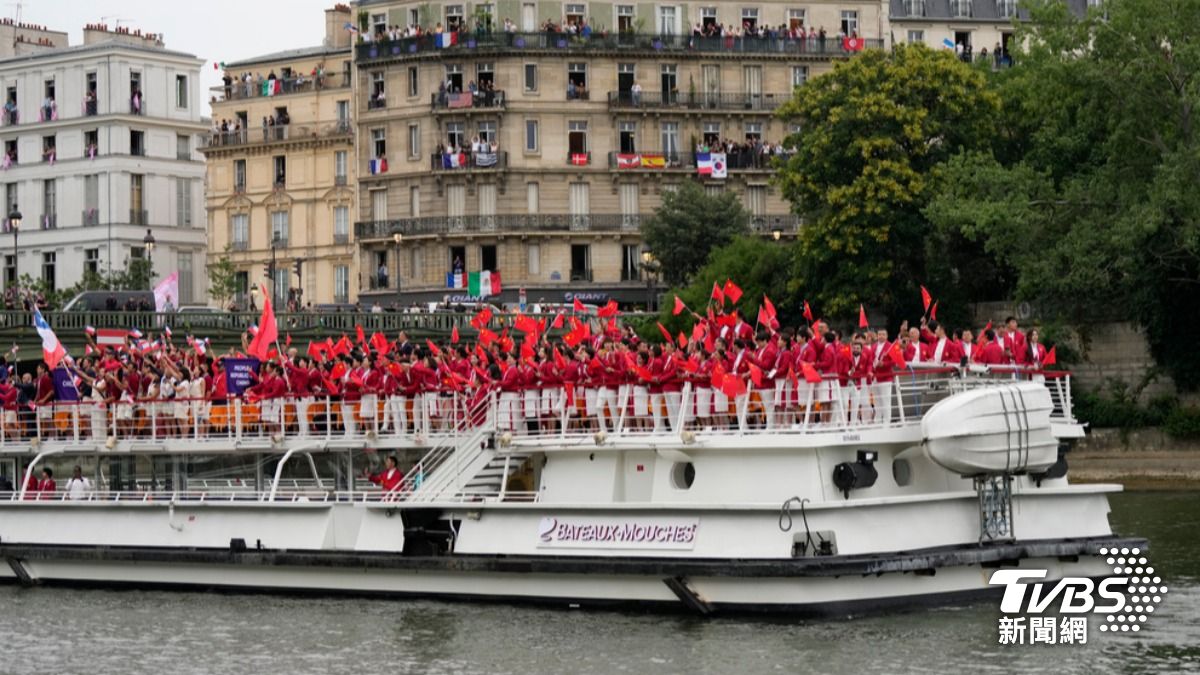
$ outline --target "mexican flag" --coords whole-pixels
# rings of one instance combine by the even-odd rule
[[[468,275],[468,295],[476,297],[485,297],[501,294],[501,277],[498,271],[486,271],[473,272]]]

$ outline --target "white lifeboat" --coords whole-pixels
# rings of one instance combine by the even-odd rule
[[[1041,382],[1015,382],[1009,385],[976,389],[953,395],[935,404],[922,419],[923,446],[929,459],[948,470],[964,476],[1043,471],[1056,462],[1058,442],[1052,431],[1050,416],[1054,406],[1049,391]]]

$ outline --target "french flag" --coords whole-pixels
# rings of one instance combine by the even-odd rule
[[[439,48],[445,48],[457,44],[458,41],[457,32],[444,32],[437,35],[436,40],[436,46]]]
[[[65,349],[59,341],[55,333],[43,317],[39,310],[34,308],[34,326],[42,340],[45,362],[50,370],[54,370],[66,355]]]
[[[461,168],[466,165],[466,157],[465,153],[458,152],[460,153],[449,153],[443,154],[443,168],[448,169]]]

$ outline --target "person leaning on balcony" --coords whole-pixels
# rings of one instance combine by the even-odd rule
[[[640,83],[634,82],[630,90],[632,101],[632,105],[636,107],[640,106],[642,89]]]

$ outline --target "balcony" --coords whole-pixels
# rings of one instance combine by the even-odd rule
[[[84,117],[93,117],[98,115],[98,101],[94,99],[92,100],[85,100],[82,110]]]
[[[143,226],[148,225],[148,211],[144,209],[130,209],[129,223],[132,225],[136,225]]]
[[[344,174],[338,174],[334,176],[334,185],[340,187],[345,187],[348,183],[348,176]]]
[[[50,105],[45,105],[39,106],[39,121],[42,122],[56,121],[59,119],[57,105],[55,101],[51,99]]]
[[[130,114],[137,116],[145,116],[145,101],[143,97],[138,95],[131,97],[129,109],[130,109]]]
[[[427,54],[439,54],[461,56],[465,54],[498,54],[515,51],[543,51],[557,54],[646,52],[654,54],[739,53],[821,58],[844,57],[852,54],[839,38],[828,37],[824,40],[780,37],[694,37],[690,34],[662,35],[639,33],[596,33],[586,37],[557,32],[513,33],[495,32],[483,35],[461,32],[456,44],[442,48],[435,45],[436,36],[432,34],[391,41],[365,42],[356,45],[356,60],[361,64],[379,61],[421,57]],[[865,39],[865,49],[883,48],[883,39]]]
[[[335,245],[344,245],[349,243],[349,233],[335,233],[333,236],[333,241]]]
[[[641,170],[656,171],[668,169],[684,168],[688,166],[694,166],[692,153],[652,151],[653,152],[632,153],[612,152],[608,153],[608,164],[610,169],[625,171],[630,170]]]
[[[368,290],[372,291],[395,290],[399,290],[399,284],[397,279],[393,279],[388,275],[371,274],[368,278]]]
[[[593,282],[593,271],[590,269],[571,269],[569,278],[571,282]]]
[[[590,152],[569,152],[567,158],[567,164],[577,166],[586,166],[592,164],[592,156]]]
[[[39,224],[41,230],[57,229],[57,214],[51,213],[49,214],[43,214],[40,219]]]
[[[608,106],[610,110],[683,110],[708,111],[712,110],[733,111],[740,111],[769,114],[792,98],[790,94],[766,94],[711,92],[642,92],[635,96],[632,92],[608,92]]]
[[[232,251],[247,251],[249,248],[249,244],[247,240],[235,240],[231,242],[230,247]]]
[[[381,110],[386,109],[387,105],[386,97],[382,98],[379,98],[375,96],[371,96],[367,102],[367,109],[370,111]]]
[[[294,141],[313,140],[332,137],[353,135],[353,131],[347,120],[332,123],[303,125],[291,124],[277,125],[252,129],[242,129],[234,131],[211,132],[203,138],[200,147],[202,151],[214,148],[275,143]]]
[[[468,152],[435,154],[431,155],[431,169],[435,172],[450,172],[468,170],[503,170],[507,168],[507,151],[498,151],[497,152],[475,153]]]
[[[506,99],[504,90],[487,91],[452,93],[440,93],[431,95],[431,108],[434,113],[446,111],[461,112],[467,113],[478,110],[489,111],[504,111]]]
[[[399,233],[407,237],[484,234],[499,232],[510,234],[522,233],[589,232],[637,233],[645,220],[651,218],[653,214],[624,214],[613,213],[580,215],[564,214],[513,214],[486,216],[436,216],[385,221],[362,221],[355,224],[355,239],[366,245],[372,242],[390,244],[394,233]],[[798,231],[799,219],[793,214],[752,216],[752,229],[762,234],[771,234],[776,227],[785,233]]]
[[[2,114],[0,114],[0,126],[15,126],[19,124],[20,117],[19,112],[16,108],[10,108],[6,106]]]
[[[350,78],[342,74],[332,74],[325,73],[318,76],[298,76],[287,78],[277,78],[273,80],[253,80],[249,82],[234,81],[228,86],[211,87],[212,100],[216,102],[288,95],[333,89],[342,89],[349,88],[351,84]]]
[[[95,207],[81,211],[81,222],[82,226],[98,226],[100,222],[98,211]]]

